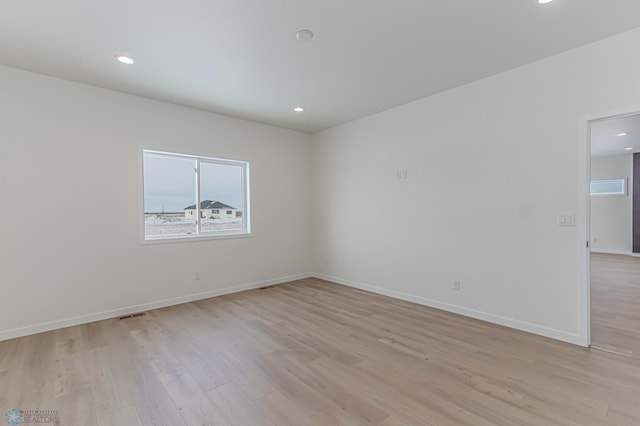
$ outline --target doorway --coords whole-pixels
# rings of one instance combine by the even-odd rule
[[[634,168],[640,171],[640,113],[636,113],[590,121],[590,153],[589,235],[590,313],[591,347],[623,355],[640,358],[640,206],[634,207],[634,189],[640,195],[640,173],[635,173],[636,182],[634,186]],[[634,239],[634,228],[638,235]],[[636,196],[637,201],[640,205],[640,197]]]

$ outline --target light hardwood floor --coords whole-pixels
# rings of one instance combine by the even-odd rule
[[[601,351],[593,351],[494,325],[314,279],[307,279],[262,290],[250,291],[153,311],[144,316],[122,320],[113,319],[12,340],[0,343],[0,409],[22,409],[59,410],[63,425],[294,425],[298,426],[329,425],[640,425],[640,362]]]
[[[591,253],[591,302],[592,346],[638,358],[640,361],[640,258],[629,256]]]

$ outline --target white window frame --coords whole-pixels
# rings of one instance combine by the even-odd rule
[[[592,180],[590,183],[590,195],[598,197],[601,196],[626,196],[628,193],[628,184],[626,178],[620,178],[618,179],[604,179]],[[613,182],[620,184],[621,191],[613,192],[593,192],[592,184],[597,183],[611,183]]]
[[[221,239],[251,237],[250,180],[250,165],[248,161],[237,160],[171,152],[142,148],[139,152],[140,174],[139,180],[140,204],[139,212],[140,220],[140,241],[144,244]],[[196,165],[195,169],[196,203],[196,209],[194,217],[196,221],[196,234],[188,234],[147,236],[145,228],[144,182],[144,157],[145,153],[156,155],[194,160]],[[242,230],[214,231],[201,231],[200,206],[201,202],[200,197],[200,166],[202,162],[238,166],[242,168],[242,197],[244,204],[242,212],[243,226]]]

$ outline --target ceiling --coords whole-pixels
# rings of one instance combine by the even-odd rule
[[[311,133],[415,100],[640,26],[640,0],[559,0],[542,6],[535,0],[308,0],[118,0],[98,1],[76,0],[3,0],[0,4],[0,64],[142,96]],[[309,43],[296,40],[295,33],[301,29],[311,29],[316,35]],[[113,60],[117,54],[126,54],[137,60],[133,66],[122,65]],[[304,113],[292,112],[295,105],[305,107]]]
[[[640,152],[640,114],[626,116],[596,121],[591,124],[591,157],[603,157],[616,156]],[[616,135],[626,133],[628,135],[620,136]],[[629,147],[633,150],[624,150]]]

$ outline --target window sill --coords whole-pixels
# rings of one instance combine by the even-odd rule
[[[141,245],[148,245],[172,243],[178,243],[202,241],[221,240],[226,239],[249,238],[254,235],[251,233],[230,233],[226,234],[206,235],[195,235],[191,236],[183,235],[173,237],[167,236],[146,239],[144,237],[140,242]]]

